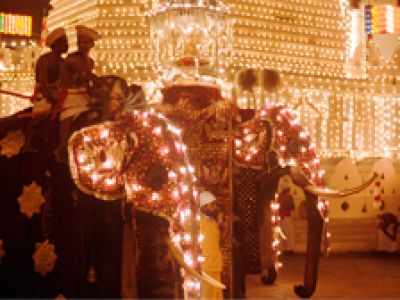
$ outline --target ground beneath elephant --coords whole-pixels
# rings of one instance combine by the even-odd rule
[[[394,254],[366,253],[340,253],[321,258],[317,287],[316,291],[312,298],[315,299],[327,298],[368,299],[400,299],[400,253]],[[293,291],[293,285],[301,282],[303,277],[304,263],[305,258],[303,254],[294,254],[292,255],[282,255],[283,269],[279,272],[277,282],[272,286],[263,286],[258,275],[248,275],[246,279],[247,295],[247,299],[294,299],[298,298]]]

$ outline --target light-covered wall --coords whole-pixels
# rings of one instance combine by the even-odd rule
[[[385,204],[382,210],[373,208],[372,204],[374,199],[375,189],[373,184],[365,190],[355,195],[341,199],[330,199],[330,218],[374,218],[378,213],[387,212],[391,212],[396,215],[400,215],[400,170],[396,168],[396,162],[384,158],[376,159],[368,159],[355,163],[347,157],[340,160],[326,161],[321,163],[327,172],[325,178],[326,183],[329,188],[340,189],[350,188],[360,184],[371,176],[373,172],[377,172],[380,177],[379,179],[381,183],[380,191],[381,197]],[[348,204],[348,209],[343,211],[342,207],[345,200]]]
[[[373,204],[375,193],[375,188],[373,183],[365,190],[355,195],[340,199],[329,199],[329,218],[334,219],[375,218],[377,214],[384,212],[391,212],[400,217],[400,162],[398,162],[383,158],[377,159],[368,159],[355,163],[350,158],[337,158],[321,162],[322,168],[326,171],[325,180],[327,187],[334,189],[341,190],[348,189],[359,185],[371,177],[374,171],[379,174],[380,188],[381,197],[385,204],[382,210],[373,208]],[[278,189],[278,194],[285,187],[290,187],[295,204],[294,217],[301,217],[301,213],[300,209],[301,203],[305,198],[303,191],[298,187],[294,185],[287,175],[281,179]],[[346,201],[349,207],[346,210],[342,209]]]
[[[0,48],[0,89],[29,96],[33,94],[35,80],[34,79],[34,69],[36,60],[40,55],[42,50],[37,44],[31,44],[27,46],[18,45],[14,48]],[[5,94],[0,94],[0,118],[13,114],[31,105],[30,101],[26,99]]]
[[[379,48],[380,51],[383,57],[387,63],[392,59],[395,53],[395,51],[400,45],[400,36],[395,34],[382,34],[374,36],[374,41]]]

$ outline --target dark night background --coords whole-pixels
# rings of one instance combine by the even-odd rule
[[[33,38],[39,38],[41,29],[42,17],[46,14],[50,7],[49,0],[0,0],[0,12],[9,13],[19,14],[24,15],[28,15],[32,16],[32,24]]]

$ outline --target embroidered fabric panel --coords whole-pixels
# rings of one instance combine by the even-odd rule
[[[260,263],[259,240],[259,230],[256,213],[257,213],[256,206],[256,200],[257,182],[255,178],[259,177],[260,171],[248,168],[240,168],[234,178],[235,213],[239,218],[241,222],[241,228],[236,237],[242,248],[243,264],[245,268],[245,272],[249,274],[261,273]]]

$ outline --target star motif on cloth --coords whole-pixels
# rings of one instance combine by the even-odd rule
[[[41,207],[45,201],[45,199],[42,194],[41,192],[42,188],[33,181],[29,186],[25,186],[24,185],[22,194],[18,197],[18,202],[20,205],[20,212],[30,218],[36,213],[40,212]]]
[[[36,248],[35,252],[32,257],[34,261],[34,271],[44,277],[47,274],[53,271],[57,257],[56,253],[55,252],[55,246],[47,240],[42,243],[36,243]]]
[[[2,262],[2,257],[3,259],[6,255],[6,253],[3,248],[4,241],[1,239],[0,240],[0,265]]]
[[[19,130],[8,132],[6,136],[0,141],[0,155],[8,156],[6,157],[9,158],[18,154],[19,154],[21,149],[25,143],[25,137],[23,132],[20,128]]]

